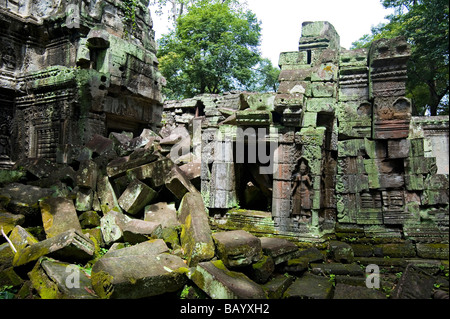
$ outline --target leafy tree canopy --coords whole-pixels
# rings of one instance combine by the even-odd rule
[[[412,47],[411,57],[408,67],[408,80],[407,85],[408,95],[413,101],[414,106],[413,111],[414,115],[449,115],[449,109],[448,99],[449,91],[449,0],[381,0],[382,4],[387,8],[395,8],[395,14],[388,16],[389,22],[372,28],[372,34],[365,35],[353,44],[353,48],[369,47],[371,42],[380,38],[391,38],[402,35],[407,38]]]
[[[194,2],[191,1],[187,11],[177,17],[172,30],[158,41],[159,47],[158,55],[160,64],[160,70],[167,80],[167,85],[164,92],[168,98],[187,98],[204,93],[218,93],[238,89],[256,88],[261,91],[274,89],[273,79],[278,77],[277,71],[267,59],[262,59],[259,49],[261,33],[260,23],[254,14],[243,5],[236,1],[231,0],[213,1],[198,0]]]

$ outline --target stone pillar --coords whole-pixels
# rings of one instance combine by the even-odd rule
[[[393,39],[381,39],[373,42],[370,49],[369,56],[369,74],[370,78],[369,91],[370,98],[373,99],[373,139],[396,139],[407,138],[409,133],[409,127],[411,116],[411,103],[406,97],[407,64],[410,54],[410,47],[405,38],[398,37]]]

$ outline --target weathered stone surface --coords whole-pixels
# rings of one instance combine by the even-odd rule
[[[275,270],[275,264],[272,257],[264,255],[259,261],[253,264],[252,264],[249,276],[254,281],[259,284],[263,284],[267,282],[272,275]]]
[[[434,278],[422,270],[413,265],[409,264],[406,268],[402,275],[399,282],[391,295],[395,299],[430,299],[432,296],[433,287],[434,283]]]
[[[247,266],[260,260],[262,256],[261,242],[257,237],[245,231],[239,230],[234,231],[213,233],[212,236],[216,245],[218,256],[218,258],[222,260],[226,267],[236,267]]]
[[[374,289],[369,289],[364,287],[349,285],[341,283],[337,283],[335,288],[334,293],[333,299],[357,299],[361,300],[361,299],[365,300],[370,299],[387,299],[386,295],[379,291]]]
[[[91,150],[94,154],[100,155],[113,149],[113,142],[111,139],[98,134],[95,134],[89,142],[87,142],[85,146]]]
[[[294,283],[287,289],[283,295],[283,298],[287,299],[291,298],[310,299],[331,299],[333,291],[333,286],[327,277],[313,275],[309,274],[305,274],[305,275],[301,277],[296,279]]]
[[[165,183],[166,187],[179,199],[182,199],[185,194],[189,192],[193,193],[198,191],[180,169],[176,166],[172,168],[169,174],[166,178]]]
[[[50,238],[31,245],[19,251],[14,257],[13,266],[17,267],[39,259],[41,256],[46,256],[66,261],[74,261],[81,262],[89,260],[93,255],[95,247],[93,243],[80,232],[72,229]]]
[[[99,227],[101,218],[97,212],[95,211],[87,211],[79,215],[80,224],[82,228],[92,228]]]
[[[98,299],[93,290],[90,277],[76,265],[61,262],[47,258],[41,258],[29,274],[32,285],[42,299]]]
[[[9,234],[17,225],[19,225],[23,224],[25,220],[25,216],[18,214],[13,214],[6,212],[0,210],[0,228],[5,234]]]
[[[106,166],[106,171],[109,177],[116,177],[124,174],[127,170],[150,163],[158,159],[157,155],[153,154],[153,152],[148,150],[143,150],[136,153],[136,152],[128,156],[120,157],[108,163],[107,168]]]
[[[20,250],[26,247],[34,244],[38,242],[38,240],[29,232],[25,229],[20,226],[16,226],[11,232],[9,235],[9,238],[13,244],[16,250]]]
[[[119,212],[113,210],[106,213],[100,220],[100,225],[104,241],[108,245],[120,240],[123,238],[123,228],[127,222],[131,221],[131,218],[120,212]]]
[[[154,240],[149,240],[129,247],[113,249],[114,244],[107,253],[103,256],[104,258],[111,257],[120,257],[135,256],[137,257],[143,255],[158,255],[164,253],[168,253],[169,249],[165,243],[162,239],[152,239]]]
[[[96,188],[97,179],[98,173],[98,165],[93,161],[83,161],[80,165],[76,178],[76,182],[79,187],[81,187],[95,190]]]
[[[133,219],[127,223],[122,227],[124,241],[134,244],[146,241],[151,238],[157,238],[162,236],[162,226],[158,223],[150,222],[137,219]]]
[[[264,237],[260,238],[262,249],[265,254],[272,257],[276,265],[286,261],[294,257],[297,251],[298,251],[298,247],[294,244],[284,239],[276,238],[268,238]]]
[[[271,280],[262,286],[265,291],[266,292],[269,299],[281,299],[284,293],[293,282],[294,281],[294,277],[289,275],[283,275],[277,274]]]
[[[352,263],[354,259],[354,253],[351,246],[348,244],[341,242],[335,241],[331,241],[329,244],[330,258],[331,258],[338,262],[347,263]]]
[[[328,275],[332,274],[337,275],[362,276],[364,275],[364,272],[359,265],[355,263],[351,264],[332,263],[326,264],[320,264],[312,263],[311,266],[312,272],[317,275]]]
[[[152,222],[161,224],[162,228],[171,228],[181,226],[177,218],[177,212],[174,204],[168,204],[165,202],[161,202],[159,203],[150,205],[145,207],[145,211],[144,220]]]
[[[99,176],[97,183],[97,192],[103,214],[105,214],[111,210],[122,211],[119,205],[118,201],[117,196],[111,183],[107,176]]]
[[[180,236],[182,248],[190,266],[195,266],[198,262],[210,260],[215,256],[215,247],[208,219],[208,215],[204,205],[202,197],[199,193],[187,193],[182,200],[179,209],[179,220],[182,225],[182,231]]]
[[[195,272],[191,275],[191,280],[211,298],[214,299],[264,299],[266,296],[262,288],[248,278],[248,277],[241,273],[231,271],[226,268],[222,261],[218,260],[219,261],[207,262],[203,262],[197,265]]]
[[[324,254],[323,254],[315,247],[313,247],[308,249],[299,251],[296,255],[299,258],[305,259],[309,262],[307,263],[315,263],[320,262],[325,260]]]
[[[296,274],[296,275],[304,273],[308,268],[309,263],[307,258],[301,257],[300,258],[290,259],[285,263],[283,267],[283,271],[292,274]]]
[[[174,165],[173,161],[167,158],[163,158],[151,163],[134,168],[127,171],[127,175],[129,180],[131,180],[135,178],[141,180],[146,180],[148,179],[151,183],[151,187],[158,187],[163,186],[167,177]]]
[[[74,204],[72,200],[67,198],[57,197],[59,198],[50,198],[40,201],[40,206],[43,224],[46,233],[48,238],[53,237],[71,229],[81,231],[81,227],[76,210]]]
[[[49,197],[53,194],[53,190],[45,188],[41,188],[36,186],[25,185],[20,183],[12,183],[0,189],[0,195],[8,198],[8,202],[7,206],[11,211],[25,215],[25,216],[34,215],[39,212],[39,200]]]
[[[151,201],[157,194],[155,191],[144,183],[137,180],[133,180],[118,200],[120,207],[129,214],[134,215],[138,213],[147,205],[151,202]]]
[[[132,255],[117,257],[104,257],[97,261],[92,270],[92,284],[95,291],[100,298],[123,299],[134,299],[143,298],[161,295],[168,292],[174,292],[180,289],[186,284],[187,280],[186,274],[188,270],[182,258],[164,253],[155,255],[151,254],[144,254],[137,256]]]

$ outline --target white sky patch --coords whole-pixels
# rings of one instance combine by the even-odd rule
[[[271,60],[273,65],[277,67],[280,52],[298,51],[298,43],[301,36],[301,24],[306,21],[328,21],[333,25],[340,36],[341,46],[349,49],[352,43],[364,35],[371,32],[371,27],[375,26],[382,22],[386,22],[385,17],[394,11],[383,7],[380,0],[261,0],[247,0],[248,8],[257,15],[258,20],[262,22],[262,29],[261,50],[262,56]],[[167,16],[157,17],[150,6],[157,40],[163,34],[167,33],[170,25],[167,20]]]

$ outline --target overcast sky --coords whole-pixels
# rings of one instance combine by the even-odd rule
[[[306,21],[328,21],[333,25],[340,36],[341,46],[348,49],[353,42],[365,34],[370,33],[371,27],[387,20],[383,19],[393,11],[384,9],[380,0],[247,0],[249,9],[256,14],[257,18],[262,22],[262,39],[261,48],[262,56],[270,59],[274,66],[278,65],[279,56],[281,52],[298,51],[298,42],[301,35],[301,24]],[[152,12],[152,16],[157,39],[168,30],[167,17],[158,17]]]

